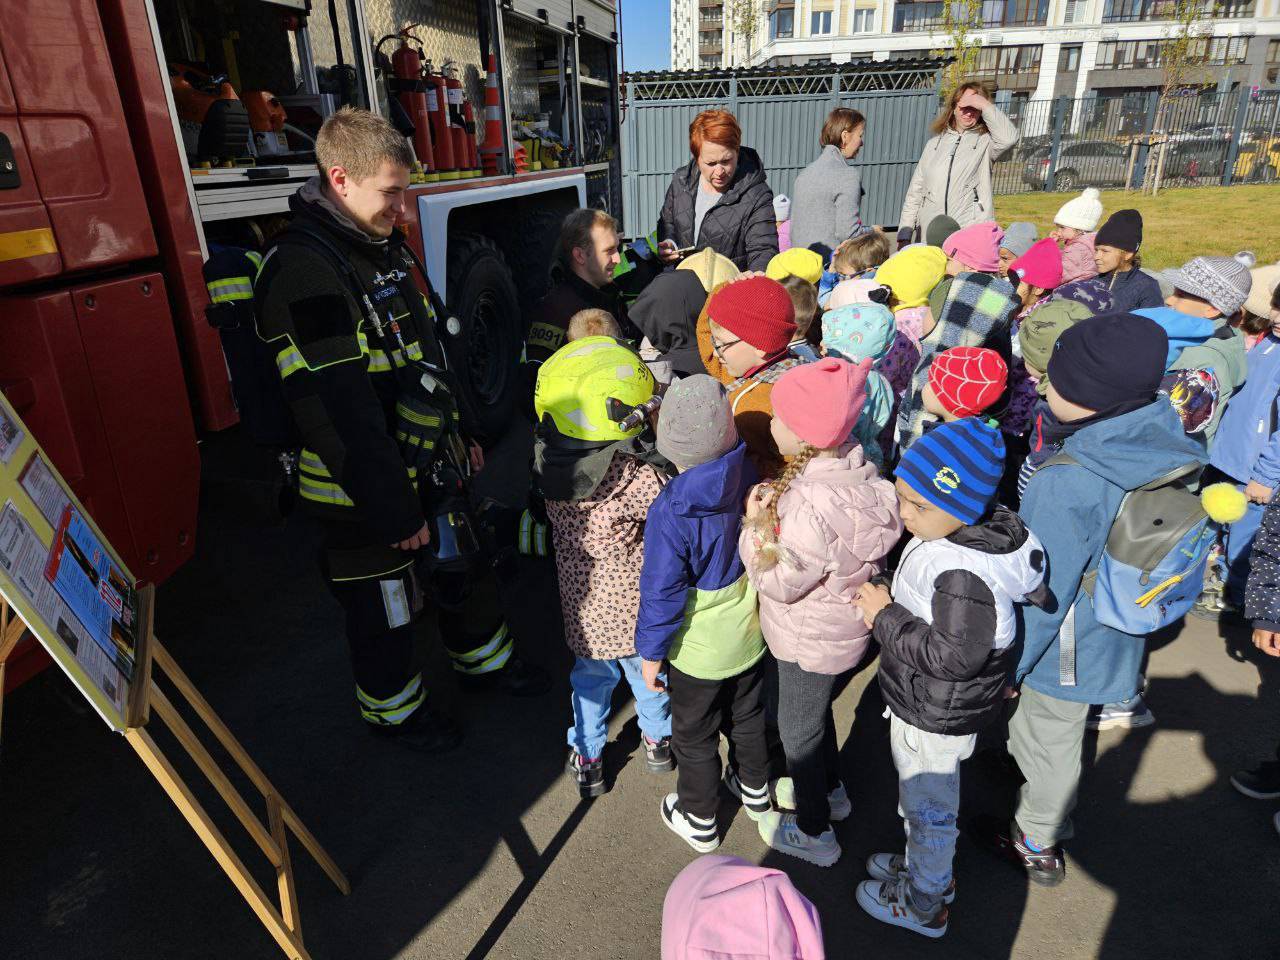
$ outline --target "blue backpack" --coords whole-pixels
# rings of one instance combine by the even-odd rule
[[[1198,495],[1193,491],[1203,467],[1194,460],[1125,495],[1110,531],[1097,569],[1087,573],[1081,585],[1092,600],[1096,622],[1131,635],[1145,636],[1178,621],[1189,611],[1202,590],[1208,556],[1220,528],[1205,512]],[[1044,465],[1077,463],[1068,453],[1051,457]]]

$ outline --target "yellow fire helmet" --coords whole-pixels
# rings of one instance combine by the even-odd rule
[[[540,368],[535,385],[534,406],[539,425],[553,427],[547,432],[548,440],[565,439],[591,445],[601,445],[640,435],[645,425],[624,431],[617,425],[634,409],[652,398],[656,391],[655,379],[638,354],[609,337],[595,336],[576,340],[560,348]]]

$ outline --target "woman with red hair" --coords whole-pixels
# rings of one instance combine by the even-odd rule
[[[741,146],[741,130],[732,112],[710,109],[699,114],[690,125],[690,163],[674,172],[662,209],[657,230],[660,243],[659,255],[664,262],[671,264],[695,249],[709,248],[733,261],[742,270],[764,271],[770,259],[779,252],[772,193],[759,155],[753,149]]]

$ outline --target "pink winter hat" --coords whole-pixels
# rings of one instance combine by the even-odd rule
[[[1062,284],[1097,276],[1097,270],[1094,258],[1096,238],[1096,233],[1087,233],[1068,243],[1062,251]]]
[[[756,866],[734,856],[703,855],[682,869],[670,886],[664,901],[660,960],[825,960],[820,918],[814,905],[796,890],[787,875],[780,870]]]
[[[1009,272],[1031,285],[1046,290],[1054,289],[1063,282],[1063,263],[1062,254],[1054,240],[1050,238],[1045,238],[1038,241],[1024,254],[1009,265]]]
[[[840,359],[829,357],[790,369],[776,382],[770,396],[774,414],[804,442],[821,449],[837,447],[847,440],[866,402],[866,383],[873,363],[869,358],[856,365]]]
[[[825,309],[833,309],[853,304],[872,302],[869,292],[882,286],[872,279],[852,278],[840,282],[833,288],[825,305]]]
[[[970,225],[949,235],[942,244],[942,250],[947,256],[956,260],[973,271],[995,273],[1000,268],[999,249],[1004,237],[1004,230],[995,221],[985,221]]]

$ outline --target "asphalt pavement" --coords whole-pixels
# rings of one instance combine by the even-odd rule
[[[268,461],[233,432],[207,440],[198,556],[158,593],[158,635],[352,880],[352,894],[344,898],[294,844],[304,939],[316,960],[657,958],[664,891],[694,853],[659,822],[658,806],[676,778],[645,771],[632,705],[620,689],[606,763],[612,790],[595,801],[582,801],[563,771],[570,657],[562,641],[554,576],[545,562],[527,561],[505,596],[522,655],[551,669],[555,691],[534,701],[459,692],[428,627],[422,643],[431,699],[466,728],[464,748],[443,758],[421,758],[366,733],[356,712],[339,611],[316,575],[316,540],[304,522],[275,519]],[[1151,729],[1090,736],[1066,883],[1053,891],[1038,888],[961,837],[956,864],[958,894],[948,935],[938,943],[876,923],[855,907],[852,894],[869,853],[902,848],[894,775],[873,663],[836,702],[844,772],[855,813],[836,829],[845,855],[827,870],[771,852],[726,794],[720,817],[727,830],[721,851],[784,869],[821,912],[829,958],[951,958],[1039,960],[1280,957],[1280,840],[1271,823],[1277,805],[1246,800],[1229,787],[1228,774],[1270,754],[1280,736],[1280,664],[1258,656],[1244,631],[1193,621],[1152,643],[1149,700],[1159,722]],[[107,730],[57,671],[47,671],[6,699],[0,771],[0,956],[3,960],[132,958],[269,960],[282,955],[125,742]],[[1014,785],[990,753],[965,764],[963,814],[1008,811]],[[517,429],[495,456],[486,484],[489,494],[514,501],[523,489],[527,437]],[[275,884],[256,848],[189,763],[180,766],[267,891]]]

